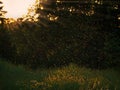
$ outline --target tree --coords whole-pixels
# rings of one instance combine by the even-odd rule
[[[103,30],[110,31],[114,31],[118,30],[119,21],[118,20],[118,16],[120,12],[119,9],[119,5],[120,7],[119,1],[115,0],[108,0],[110,1],[106,0],[99,0],[102,2],[100,3],[96,2],[95,5],[95,15],[98,19],[99,24],[101,25],[101,29]]]
[[[1,5],[0,7],[0,23],[4,22],[3,21],[1,17],[2,16],[2,12],[1,11],[3,7]],[[2,4],[1,0],[0,3],[1,4]]]
[[[2,4],[3,4],[0,0],[0,23],[2,28],[4,24],[4,18],[5,20],[4,15],[6,12],[7,11],[3,11],[3,7]]]
[[[11,45],[10,38],[10,36],[6,28],[4,28],[4,22],[5,20],[4,15],[6,12],[7,11],[3,11],[3,7],[2,4],[3,4],[0,0],[0,23],[1,21],[0,26],[0,56],[1,58],[5,58],[10,59],[11,58],[13,53],[12,54],[13,49]]]

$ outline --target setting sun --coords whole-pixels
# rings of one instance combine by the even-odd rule
[[[15,19],[20,18],[25,15],[27,15],[28,11],[28,8],[32,7],[35,3],[35,0],[3,0],[4,9],[3,7],[3,9],[8,12],[6,13],[5,17],[8,18],[14,18]]]

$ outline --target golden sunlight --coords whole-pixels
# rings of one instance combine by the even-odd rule
[[[15,19],[20,18],[26,15],[27,15],[28,11],[29,8],[35,5],[35,1],[37,0],[4,0],[2,1],[4,5],[4,8],[3,9],[8,12],[5,14],[5,18],[14,18]]]

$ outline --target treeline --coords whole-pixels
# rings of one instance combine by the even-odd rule
[[[31,23],[27,21],[22,23],[21,24],[19,28],[15,28],[14,30],[9,30],[6,28],[1,28],[0,33],[0,57],[5,58],[7,60],[16,64],[24,64],[32,68],[43,67],[57,67],[70,64],[70,63],[74,63],[80,66],[84,66],[94,68],[100,68],[98,69],[119,66],[120,64],[120,33],[118,26],[118,24],[119,20],[115,18],[117,18],[117,14],[113,13],[114,12],[118,13],[117,9],[114,10],[113,7],[109,8],[106,9],[107,13],[106,15],[104,9],[101,7],[105,6],[103,4],[95,8],[95,13],[92,15],[81,14],[81,15],[74,13],[67,13],[63,13],[63,16],[58,16],[59,18],[55,21],[48,20],[44,18],[40,17],[39,16],[40,21],[36,23]],[[48,11],[48,10],[40,10],[40,12],[44,12],[46,16],[47,15]],[[53,14],[52,11],[49,11],[49,14]],[[64,14],[68,17],[63,17],[64,15]],[[60,11],[57,12],[60,13]],[[111,12],[112,14],[109,13]]]

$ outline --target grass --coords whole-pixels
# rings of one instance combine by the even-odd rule
[[[0,61],[0,90],[120,90],[120,76],[119,78],[120,73],[119,70],[112,69],[100,70],[93,70],[86,68],[81,68],[73,64],[68,65],[70,66],[61,67],[63,68],[45,69],[40,68],[42,69],[33,70],[35,71],[29,69],[29,70],[21,66],[15,66],[11,64],[6,62]]]

